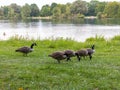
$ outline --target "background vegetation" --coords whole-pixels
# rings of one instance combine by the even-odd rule
[[[64,39],[50,40],[26,40],[23,38],[13,38],[9,40],[5,41],[0,41],[0,90],[119,90],[120,86],[120,78],[119,80],[120,72],[120,36],[116,36],[107,42],[104,38],[105,37],[100,37],[96,36],[95,38],[90,38],[86,40],[87,41],[83,43],[81,42],[77,42],[69,39],[63,40]],[[76,57],[72,57],[72,61],[66,62],[64,59],[59,65],[57,61],[47,56],[49,54],[55,51],[62,51],[67,49],[78,50],[82,48],[88,48],[93,44],[95,44],[95,49],[96,51],[93,56],[93,59],[90,61],[88,57],[86,59],[82,59],[79,63]],[[27,46],[31,45],[32,42],[36,42],[37,46],[34,48],[34,52],[30,53],[27,57],[25,57],[20,53],[16,53],[15,50],[16,49],[22,46]]]
[[[115,2],[117,1],[111,2],[101,2],[97,0],[92,0],[89,2],[88,2],[81,0],[77,0],[72,3],[62,4],[54,3],[54,2],[50,5],[47,4],[47,5],[42,6],[41,10],[36,4],[30,4],[32,5],[26,4],[24,6],[20,6],[14,3],[8,6],[4,6],[0,7],[0,18],[3,19],[22,19],[20,18],[24,19],[28,17],[36,17],[40,16],[44,17],[51,16],[54,18],[76,18],[74,17],[80,18],[84,18],[84,16],[97,16],[99,18],[120,18],[120,2]]]

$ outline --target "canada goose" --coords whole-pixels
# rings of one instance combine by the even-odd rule
[[[91,48],[89,48],[85,49],[89,52],[88,53],[90,60],[92,59],[92,54],[96,51],[94,50],[95,46],[96,45],[92,45]]]
[[[23,55],[28,56],[26,55],[34,50],[33,47],[34,46],[38,45],[36,43],[32,43],[30,47],[25,46],[17,49],[17,50],[14,51],[23,53]]]
[[[49,55],[48,56],[53,58],[57,60],[59,64],[61,62],[59,61],[67,58],[67,56],[63,53],[65,52],[58,51],[56,52],[55,52]]]
[[[81,57],[82,57],[86,58],[84,57],[88,55],[88,51],[86,49],[83,49],[76,51],[75,54],[80,62]]]
[[[64,53],[67,57],[67,61],[72,59],[70,59],[70,58],[75,56],[75,52],[71,50],[65,50]]]

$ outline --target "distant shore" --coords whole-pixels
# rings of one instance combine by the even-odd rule
[[[52,16],[48,16],[46,17],[31,17],[31,19],[52,19]]]
[[[96,19],[98,17],[94,16],[86,16],[83,18],[90,19]]]
[[[52,16],[40,17],[41,16],[37,17],[29,17],[32,19],[52,19]],[[98,17],[94,16],[86,16],[83,18],[88,19],[96,19]]]

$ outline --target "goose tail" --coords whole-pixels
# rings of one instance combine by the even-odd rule
[[[50,57],[52,57],[52,55],[47,55]]]
[[[15,52],[19,52],[18,48],[16,51],[15,49]]]

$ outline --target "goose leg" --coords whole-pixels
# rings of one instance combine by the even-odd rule
[[[27,53],[24,55],[27,56]]]
[[[81,58],[80,58],[78,54],[77,57],[77,58],[79,62]]]
[[[24,54],[23,52],[23,56],[26,56],[25,52]]]
[[[60,64],[60,60],[57,60],[59,64]]]
[[[85,59],[86,59],[84,55],[83,57]]]
[[[72,61],[71,60],[70,57],[67,57],[67,61],[70,61],[68,60]]]
[[[92,58],[92,55],[89,56],[91,61]]]

